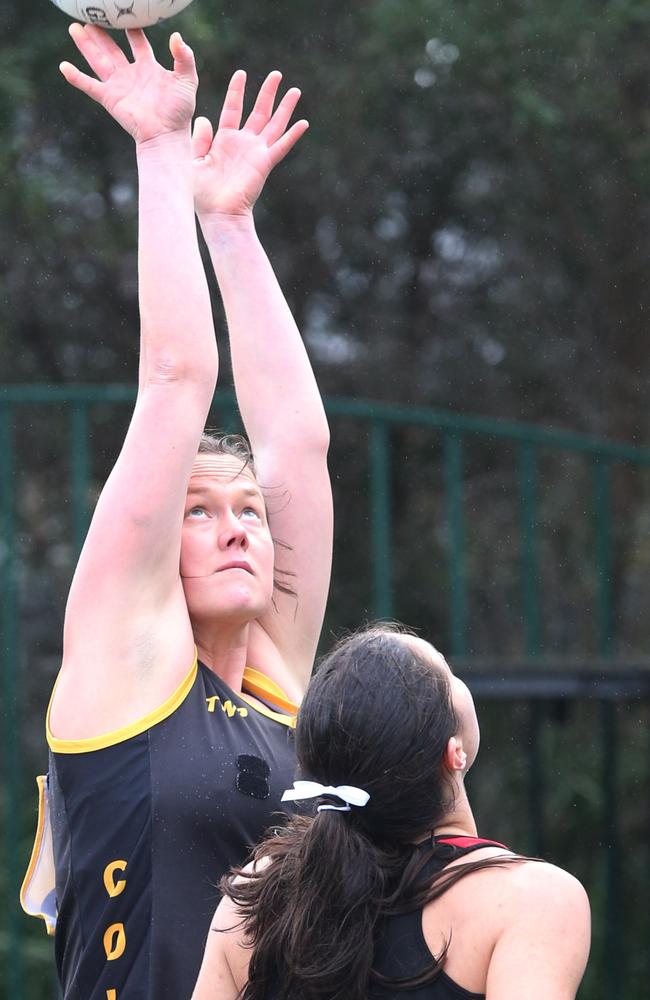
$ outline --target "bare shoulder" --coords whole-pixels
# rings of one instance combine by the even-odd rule
[[[254,859],[250,861],[240,869],[240,873],[235,879],[235,884],[242,883],[251,875],[259,873],[265,870],[271,862],[271,859],[267,856]]]
[[[211,1000],[218,995],[221,1000],[236,1000],[247,979],[250,951],[243,915],[235,901],[228,896],[223,896],[215,912],[206,944],[202,966],[192,1000]],[[248,863],[235,880],[235,884],[244,882],[251,874],[262,871],[270,861],[266,858]],[[222,992],[214,989],[218,985]]]
[[[542,1000],[550,995],[560,1000],[573,1000],[585,970],[590,944],[590,909],[587,895],[580,882],[566,871],[545,862],[523,861],[510,867],[503,883],[507,896],[504,917],[490,960],[486,980],[486,995],[489,1000],[516,1000],[524,994],[530,1000]]]
[[[447,943],[448,949],[444,970],[450,978],[470,992],[486,995],[487,1000],[546,1000],[550,995],[556,1000],[573,1000],[587,960],[590,934],[589,906],[586,894],[578,880],[561,869],[541,861],[527,860],[497,847],[488,847],[452,862],[447,870],[464,866],[469,862],[486,862],[485,867],[468,872],[424,908],[422,922],[425,940],[432,953],[437,955]]]
[[[207,938],[202,964],[191,1000],[212,1000],[217,996],[222,1000],[237,1000],[247,977],[248,959],[242,917],[233,900],[224,895],[216,909]]]
[[[511,897],[511,905],[518,914],[534,906],[541,914],[549,907],[556,916],[565,910],[588,916],[590,908],[586,891],[578,879],[563,869],[547,862],[522,860],[508,867],[509,876],[506,883]]]
[[[590,930],[590,907],[587,893],[579,880],[564,869],[543,861],[522,859],[504,868],[498,891],[501,907],[500,933],[507,939],[512,934],[520,935],[527,934],[555,938],[565,933],[567,926],[571,926],[578,937],[588,937]]]
[[[520,928],[530,921],[537,923],[546,919],[557,922],[564,913],[572,915],[576,920],[589,919],[589,903],[587,895],[581,883],[565,870],[547,862],[523,858],[502,849],[489,847],[476,853],[468,860],[489,862],[486,867],[472,872],[458,881],[448,892],[425,908],[425,918],[433,927],[448,910],[452,919],[462,919],[465,924],[469,913],[483,928],[479,935],[488,942],[494,942],[511,925]],[[468,864],[465,857],[449,864],[448,870]]]
[[[234,901],[229,896],[224,896],[219,903],[212,920],[211,927],[211,931],[232,935],[235,947],[243,936],[242,931],[242,919],[241,914]]]

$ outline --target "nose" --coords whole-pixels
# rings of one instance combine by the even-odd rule
[[[223,549],[234,548],[240,549],[244,551],[248,548],[249,542],[245,527],[239,519],[233,515],[230,515],[227,523],[219,533],[219,547]]]

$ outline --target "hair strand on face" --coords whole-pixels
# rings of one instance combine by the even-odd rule
[[[248,469],[258,484],[266,505],[265,490],[264,486],[258,482],[253,453],[246,437],[236,433],[225,433],[214,429],[206,428],[200,439],[198,450],[199,455],[205,454],[221,456],[228,456],[241,460],[242,466],[239,474]],[[295,576],[291,570],[283,570],[278,566],[274,566],[273,586],[275,590],[296,600],[299,598],[297,592],[286,579]],[[286,543],[277,539],[272,536],[275,548],[281,548],[290,552],[293,548]],[[277,578],[284,576],[284,580]],[[273,603],[275,607],[275,597]]]

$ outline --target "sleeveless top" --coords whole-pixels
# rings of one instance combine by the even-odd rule
[[[375,933],[375,948],[373,970],[390,979],[411,978],[430,968],[433,957],[425,941],[422,926],[422,907],[414,911],[386,918],[380,922]],[[368,985],[368,1000],[485,1000],[485,995],[466,990],[441,971],[430,984],[410,989],[396,989],[373,982]],[[485,847],[497,847],[509,851],[507,847],[499,842],[464,836],[442,836],[434,838],[435,854],[423,867],[420,879],[433,879],[449,862]],[[282,973],[275,969],[269,991],[269,1000],[286,1000],[286,994],[282,988]],[[417,850],[430,850],[432,841],[428,838]],[[301,1000],[292,994],[290,1000]]]
[[[422,925],[422,907],[412,912],[386,918],[378,927],[373,969],[388,978],[413,977],[431,966],[432,955],[425,941]],[[485,1000],[484,994],[473,993],[463,988],[442,971],[431,983],[409,990],[395,990],[375,983],[369,993],[370,1000]],[[421,879],[433,878],[450,862],[485,847],[497,847],[507,849],[505,845],[492,841],[462,836],[441,836],[434,839],[435,851],[433,856],[423,869]],[[431,847],[431,841],[426,841],[420,849],[424,850]]]
[[[26,909],[45,917],[48,910],[42,875],[49,836],[54,861],[56,913],[55,955],[65,1000],[189,1000],[196,981],[211,920],[219,898],[217,887],[220,877],[234,865],[241,864],[280,810],[280,795],[293,782],[295,709],[277,686],[256,671],[246,670],[243,689],[267,702],[255,708],[201,663],[195,663],[184,681],[162,707],[138,723],[94,740],[59,741],[48,732],[50,756],[46,791],[51,833],[41,825],[21,897],[24,903],[34,892],[29,880],[41,883],[43,903]]]

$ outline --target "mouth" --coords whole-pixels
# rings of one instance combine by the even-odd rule
[[[250,565],[245,561],[234,561],[223,565],[215,572],[220,573],[229,570],[237,569],[245,571],[252,575],[252,569]]]

